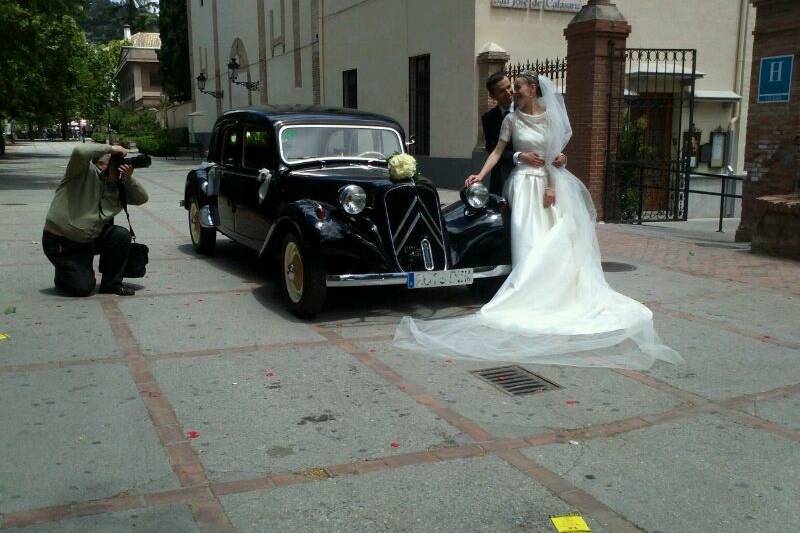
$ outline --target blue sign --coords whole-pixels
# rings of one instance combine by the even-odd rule
[[[760,70],[757,103],[788,102],[789,100],[792,77],[793,59],[794,55],[784,55],[785,56],[762,57],[760,65]]]

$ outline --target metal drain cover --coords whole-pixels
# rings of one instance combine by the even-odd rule
[[[498,388],[509,395],[519,395],[536,393],[561,388],[555,383],[550,381],[519,366],[518,365],[491,368],[472,371],[474,375],[483,380]]]
[[[602,262],[602,267],[604,272],[624,272],[633,271],[638,268],[634,265],[626,263],[614,262]]]
[[[716,243],[696,242],[695,245],[699,247],[717,248],[722,249],[742,250],[746,250],[750,245],[741,245],[720,243]]]

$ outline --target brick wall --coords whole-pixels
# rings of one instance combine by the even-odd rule
[[[745,152],[745,169],[748,175],[743,187],[741,223],[736,235],[737,241],[748,241],[752,239],[753,230],[758,220],[763,214],[763,203],[756,202],[757,198],[765,195],[788,194],[800,190],[800,171],[798,164],[800,149],[800,0],[753,0],[757,10],[754,37],[750,91],[750,101]],[[757,103],[760,63],[762,56],[795,55],[790,99],[789,103]]]
[[[583,181],[590,192],[600,221],[606,218],[606,171],[609,134],[616,141],[617,124],[609,124],[609,90],[619,91],[621,86],[617,84],[611,85],[611,43],[618,49],[623,49],[631,28],[624,20],[605,20],[592,19],[571,23],[565,31],[568,44],[567,62],[569,66],[565,102],[573,130],[572,138],[566,149],[570,170]],[[616,61],[617,68],[624,68],[624,63]],[[618,94],[610,100],[619,103]],[[617,117],[619,113],[612,113],[611,117]]]

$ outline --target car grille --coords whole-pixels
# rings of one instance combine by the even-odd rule
[[[408,271],[441,270],[447,268],[447,255],[437,194],[429,189],[408,184],[395,187],[387,192],[384,199],[388,224],[394,252],[401,270]]]

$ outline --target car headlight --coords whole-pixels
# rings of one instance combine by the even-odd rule
[[[357,185],[348,185],[339,190],[339,203],[345,212],[352,215],[358,214],[363,211],[366,205],[366,194],[363,188]]]
[[[475,208],[480,208],[485,207],[489,199],[489,191],[482,183],[478,182],[471,185],[466,192],[466,200],[469,206]]]

